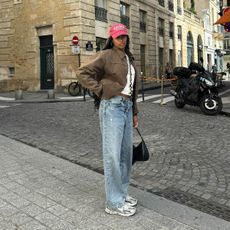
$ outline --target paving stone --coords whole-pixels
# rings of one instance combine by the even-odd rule
[[[19,210],[17,209],[13,206],[9,204],[8,204],[4,205],[4,206],[0,208],[0,215],[4,217],[7,217],[12,215],[18,212]]]
[[[65,220],[70,223],[77,226],[80,222],[85,220],[87,218],[84,213],[82,216],[82,214],[71,210],[65,213],[60,216],[59,217],[64,220]]]
[[[33,221],[33,218],[24,213],[17,213],[7,218],[5,218],[9,223],[9,221],[11,222],[15,225],[18,226],[20,226],[31,221]]]
[[[32,221],[20,226],[20,230],[52,230],[46,226],[35,220]]]
[[[23,195],[21,194],[27,194],[31,192],[31,190],[22,185],[18,184],[16,185],[12,188],[10,189],[12,190],[17,194]]]
[[[47,226],[52,229],[55,224],[56,226],[56,223],[60,222],[60,219],[56,216],[49,212],[45,212],[40,214],[36,216],[35,215],[35,219]]]
[[[5,230],[18,230],[18,226],[12,223],[2,220],[0,222],[0,229]]]
[[[0,195],[1,195],[5,194],[9,192],[10,191],[3,186],[0,186]]]
[[[6,206],[8,204],[6,202],[1,199],[0,200],[0,208]]]
[[[61,205],[57,204],[47,209],[48,211],[57,216],[59,216],[69,211],[69,209]]]
[[[56,222],[52,222],[54,223],[50,226],[52,230],[76,230],[76,227],[76,226],[73,225],[63,220],[60,220]],[[77,229],[79,229],[79,228],[78,226]],[[91,228],[92,230],[92,227]]]
[[[45,212],[45,209],[42,208],[35,204],[31,203],[31,204],[21,209],[21,210],[30,216],[31,216],[33,217],[42,213]]]
[[[17,208],[20,209],[29,205],[31,202],[21,197],[19,197],[16,199],[8,200],[8,202]]]

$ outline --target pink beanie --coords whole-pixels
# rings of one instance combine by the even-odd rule
[[[120,24],[114,24],[114,25],[110,27],[109,34],[109,36],[113,37],[111,38],[116,38],[122,35],[128,35],[128,31],[126,26],[125,25],[118,23]]]

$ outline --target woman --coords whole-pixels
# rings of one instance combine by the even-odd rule
[[[173,71],[172,72],[172,68],[169,62],[167,62],[166,65],[165,70],[166,78],[169,79],[170,79]]]
[[[137,72],[133,65],[133,57],[129,49],[129,38],[127,28],[122,24],[114,24],[109,31],[109,37],[103,51],[99,53],[94,60],[78,69],[77,74],[78,79],[81,84],[96,94],[101,99],[99,111],[100,125],[102,136],[102,144],[105,182],[106,200],[106,206],[105,211],[110,214],[115,214],[123,216],[130,216],[135,215],[137,200],[128,195],[128,188],[130,181],[132,163],[133,139],[133,127],[138,128],[137,106],[136,102],[138,90],[137,85]]]

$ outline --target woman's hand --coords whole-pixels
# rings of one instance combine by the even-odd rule
[[[138,116],[136,115],[134,115],[133,120],[133,126],[134,128],[138,128]]]

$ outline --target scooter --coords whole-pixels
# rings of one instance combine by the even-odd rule
[[[175,90],[171,90],[171,94],[175,97],[175,104],[177,108],[183,108],[186,104],[194,106],[199,106],[202,112],[207,115],[216,115],[220,113],[223,107],[222,100],[218,93],[217,86],[215,82],[213,81],[211,73],[205,70],[200,64],[192,62],[188,68],[184,67],[174,67],[173,74],[178,77],[178,82],[177,86]]]

